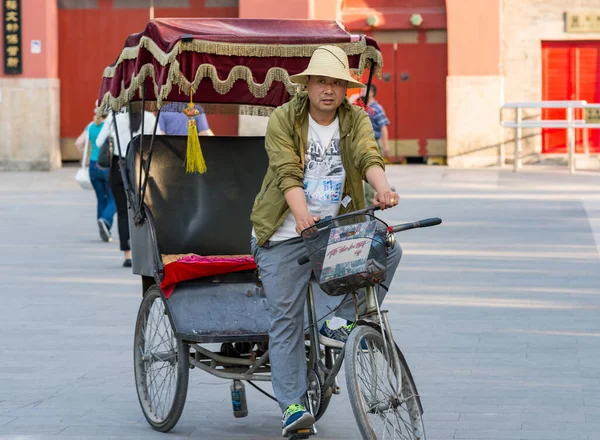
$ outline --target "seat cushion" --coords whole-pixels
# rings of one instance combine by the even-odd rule
[[[194,254],[179,254],[177,255],[162,255],[162,259],[164,267],[164,276],[160,285],[161,289],[167,298],[171,295],[177,283],[193,279],[211,276],[256,269],[255,261],[251,255],[202,256]]]

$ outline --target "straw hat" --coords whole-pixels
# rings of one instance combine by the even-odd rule
[[[306,85],[308,80],[307,76],[324,76],[343,80],[348,82],[348,88],[364,88],[365,85],[355,80],[350,74],[348,58],[345,52],[337,46],[328,45],[318,47],[314,52],[311,58],[308,66],[305,71],[295,75],[290,76],[290,80],[300,84]]]

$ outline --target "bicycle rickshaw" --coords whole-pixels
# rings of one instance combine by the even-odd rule
[[[243,381],[261,389],[254,382],[270,380],[268,341],[268,306],[250,250],[250,212],[268,164],[263,137],[202,137],[200,154],[203,162],[199,172],[188,172],[193,136],[158,136],[154,134],[134,137],[128,146],[120,145],[117,129],[116,149],[127,148],[126,158],[121,160],[121,171],[128,198],[134,273],[142,276],[143,294],[134,335],[134,371],[140,405],[150,426],[165,433],[177,424],[185,404],[189,371],[196,368],[232,382],[232,397],[236,417],[246,415]],[[299,89],[288,77],[305,69],[313,51],[322,44],[336,44],[344,50],[358,76],[369,68],[369,82],[382,66],[382,56],[373,38],[350,34],[336,21],[216,19],[152,19],[143,32],[129,36],[116,62],[104,70],[99,99],[99,111],[164,111],[168,102],[170,111],[191,110],[194,103],[201,103],[205,111],[266,116]],[[442,223],[438,218],[391,227],[374,217],[372,208],[320,222],[315,229],[302,233],[308,256],[298,264],[309,262],[321,289],[308,288],[306,314],[308,407],[317,420],[322,417],[333,395],[341,393],[336,377],[344,362],[349,396],[359,429],[364,439],[389,438],[425,440],[420,398],[405,359],[394,341],[386,311],[380,310],[375,295],[385,277],[385,253],[396,232]],[[321,341],[317,326],[343,299],[363,308],[346,344]],[[292,438],[304,438],[317,433],[316,428],[291,433]],[[315,291],[329,293],[315,302]]]

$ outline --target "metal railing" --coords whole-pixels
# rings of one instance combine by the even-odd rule
[[[586,119],[574,119],[574,109],[600,109],[600,104],[588,104],[587,101],[580,100],[578,101],[547,101],[517,102],[505,103],[501,108],[500,120],[502,127],[515,129],[514,153],[514,170],[515,172],[522,167],[521,149],[522,129],[527,128],[532,128],[567,129],[567,136],[568,164],[570,173],[575,173],[575,129],[582,129],[586,130],[584,135],[586,152],[590,152],[587,145],[587,129],[600,129],[600,123],[586,123]],[[566,109],[567,120],[549,120],[523,121],[522,108],[535,109],[551,108],[558,109]],[[515,109],[515,121],[502,121],[502,109]],[[504,165],[505,158],[504,152],[504,148],[500,148],[499,164]]]

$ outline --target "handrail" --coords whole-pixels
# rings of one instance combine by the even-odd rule
[[[573,101],[542,101],[520,102],[515,102],[505,103],[501,108],[555,108],[578,107],[587,104],[587,101],[581,100],[575,100]]]
[[[567,129],[568,161],[570,173],[575,173],[575,168],[574,152],[575,148],[575,129],[596,129],[600,128],[600,123],[587,123],[585,119],[574,120],[574,109],[588,109],[593,108],[600,109],[600,104],[589,104],[584,100],[574,100],[566,101],[542,101],[520,102],[510,102],[502,105],[500,111],[500,122],[502,127],[515,129],[514,172],[522,167],[521,148],[522,128],[546,128]],[[567,120],[561,120],[522,121],[522,108],[542,109],[546,108],[565,109],[567,114]],[[515,121],[502,121],[502,111],[505,109],[515,109]],[[504,166],[504,147],[502,146],[500,150],[499,165]],[[587,134],[586,136],[586,152],[587,150]]]

